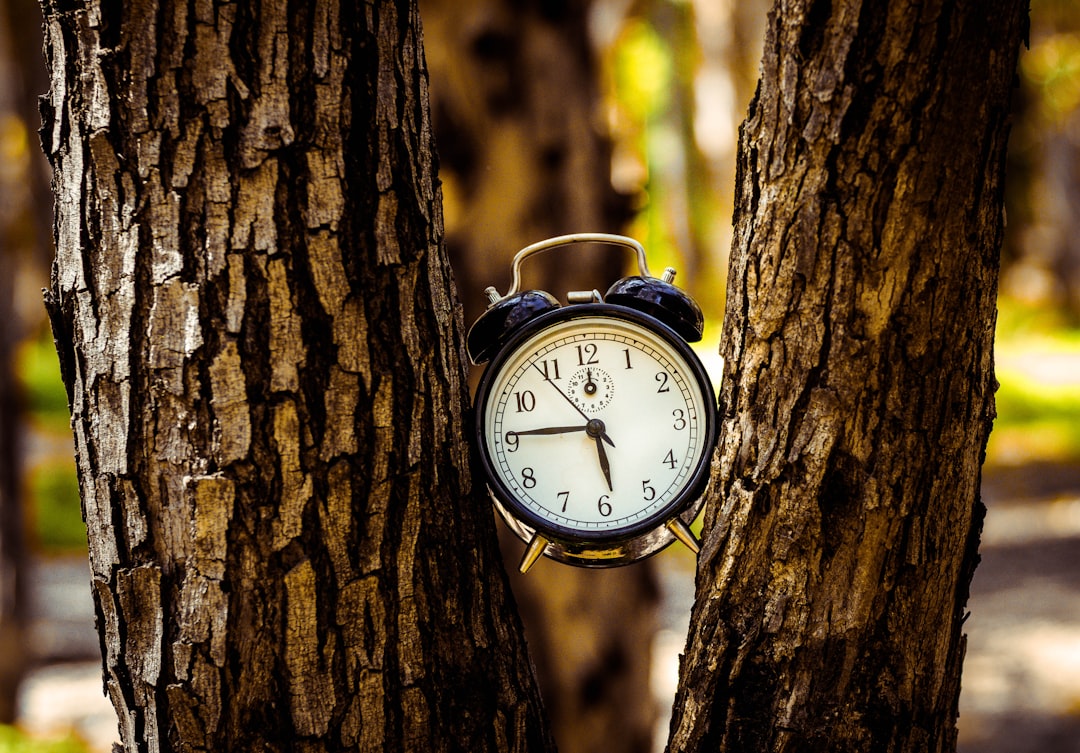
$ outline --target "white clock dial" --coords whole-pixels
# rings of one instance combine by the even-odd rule
[[[497,494],[531,523],[545,531],[590,537],[619,536],[663,523],[683,499],[689,486],[700,481],[711,443],[713,397],[706,381],[677,347],[653,330],[627,318],[599,315],[565,316],[520,341],[494,369],[492,377],[484,387],[480,409],[482,448]]]

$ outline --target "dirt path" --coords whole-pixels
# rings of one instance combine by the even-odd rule
[[[1080,466],[1058,466],[989,470],[985,475],[983,494],[988,510],[981,549],[982,560],[974,579],[969,603],[968,644],[960,706],[960,753],[1080,753]]]

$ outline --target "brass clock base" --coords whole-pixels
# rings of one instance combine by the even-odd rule
[[[667,523],[667,526],[679,541],[689,548],[695,555],[700,554],[700,545],[689,526],[677,517]]]
[[[690,528],[705,501],[702,497],[680,515],[655,528],[628,539],[613,541],[563,541],[539,532],[513,517],[503,506],[495,496],[491,495],[497,510],[505,523],[527,546],[519,566],[520,573],[526,573],[542,555],[568,565],[590,568],[604,568],[625,565],[651,556],[678,540],[696,554],[700,553],[700,545]]]
[[[550,542],[545,537],[538,533],[536,533],[529,542],[519,566],[519,572],[525,574],[540,557]]]

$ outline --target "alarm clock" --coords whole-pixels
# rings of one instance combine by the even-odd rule
[[[525,573],[541,555],[581,568],[626,565],[654,554],[678,539],[696,553],[700,547],[689,527],[700,511],[717,434],[717,401],[707,371],[688,344],[702,339],[703,316],[695,301],[672,283],[676,272],[669,267],[660,278],[650,276],[643,246],[629,237],[597,233],[581,233],[550,238],[523,248],[512,259],[512,286],[504,296],[491,286],[486,290],[489,306],[468,331],[467,348],[473,364],[487,363],[474,400],[475,439],[494,506],[508,527],[527,544],[519,569]],[[544,290],[520,291],[520,267],[527,258],[541,252],[586,242],[621,246],[635,252],[639,274],[616,281],[602,297],[598,290],[568,292],[566,306]]]

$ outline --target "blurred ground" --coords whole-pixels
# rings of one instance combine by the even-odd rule
[[[24,681],[20,690],[20,713],[19,726],[28,731],[50,737],[58,737],[73,732],[86,741],[92,753],[110,753],[113,742],[119,740],[115,713],[103,693],[102,674],[90,587],[90,571],[87,559],[83,557],[37,559],[33,566],[29,591],[32,596],[28,650],[40,663]]]
[[[981,550],[982,560],[974,578],[969,606],[971,616],[966,624],[969,638],[960,708],[960,753],[1080,753],[1080,466],[1032,466],[987,471],[982,491],[988,508]]]

